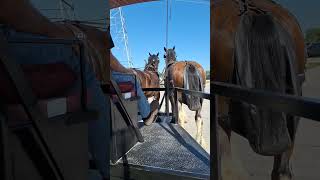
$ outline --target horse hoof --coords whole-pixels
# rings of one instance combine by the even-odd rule
[[[292,180],[294,179],[287,176],[282,176],[284,177],[280,177],[280,180]]]
[[[275,180],[293,180],[293,177],[287,175],[280,175]],[[274,180],[274,179],[273,179]]]
[[[272,173],[272,180],[294,180],[293,175],[287,174]]]

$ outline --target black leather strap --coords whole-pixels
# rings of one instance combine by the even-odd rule
[[[112,49],[114,47],[114,43],[110,32],[110,26],[108,26],[108,31],[107,29],[108,34],[109,44],[109,49]]]

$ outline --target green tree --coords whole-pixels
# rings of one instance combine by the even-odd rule
[[[206,79],[209,80],[210,80],[210,71],[208,69],[206,72]]]
[[[311,28],[307,30],[305,34],[305,39],[307,43],[316,42],[320,42],[320,28]]]

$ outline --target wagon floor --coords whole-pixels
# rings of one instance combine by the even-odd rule
[[[183,129],[178,125],[167,123],[153,123],[152,125],[140,127],[141,132],[144,137],[145,142],[136,144],[127,154],[125,157],[120,160],[117,166],[124,166],[124,164],[129,164],[129,167],[141,168],[145,170],[156,171],[167,174],[173,174],[182,177],[198,178],[205,179],[209,179],[210,169],[210,161],[209,154]]]

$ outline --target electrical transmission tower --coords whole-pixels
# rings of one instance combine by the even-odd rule
[[[129,50],[128,35],[126,29],[126,27],[124,15],[122,10],[120,6],[119,8],[113,9],[110,12],[110,30],[115,46],[114,50],[120,52],[121,56],[122,57],[118,57],[120,61],[120,63],[127,67],[132,68],[133,64],[130,49]]]
[[[60,14],[60,18],[63,20],[75,20],[75,11],[74,7],[73,0],[59,0],[59,6]]]

